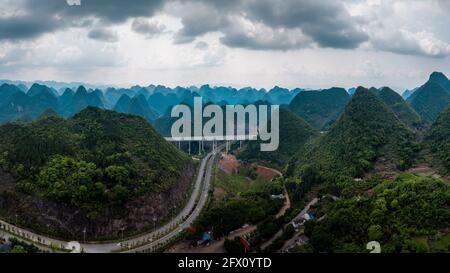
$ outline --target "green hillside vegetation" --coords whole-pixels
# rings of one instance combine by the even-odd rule
[[[280,108],[280,136],[280,144],[278,149],[273,152],[261,152],[260,149],[261,141],[255,141],[249,142],[245,149],[238,155],[240,159],[247,161],[263,162],[276,167],[281,167],[312,137],[316,135],[316,131],[300,117],[295,114],[290,110],[286,108]]]
[[[189,159],[186,155],[165,141],[143,118],[89,107],[68,120],[52,115],[47,115],[36,121],[26,124],[7,124],[0,127],[0,167],[16,179],[16,189],[25,193],[81,209],[86,213],[94,217],[96,213],[110,206],[121,205],[148,192],[159,192],[169,190],[179,178]]]
[[[406,125],[413,128],[417,128],[421,126],[421,119],[419,115],[415,112],[398,93],[388,87],[384,87],[379,90],[377,90],[376,95],[392,110],[399,120],[403,122]]]
[[[382,181],[372,189],[356,196],[346,196],[334,202],[329,202],[319,207],[318,217],[326,215],[323,221],[316,221],[308,222],[305,229],[305,233],[310,239],[310,244],[299,251],[316,252],[369,252],[366,248],[367,243],[374,240],[379,242],[383,253],[416,252],[448,252],[450,248],[450,242],[446,230],[450,224],[450,186],[438,179],[427,178],[405,173],[400,176],[394,181]],[[350,187],[356,187],[355,183]]]
[[[427,139],[427,143],[436,160],[437,165],[442,168],[444,173],[450,173],[450,108],[447,108],[439,117],[433,125],[430,130]]]
[[[214,194],[214,198],[205,212],[200,216],[195,225],[198,231],[198,235],[201,235],[203,231],[212,230],[215,238],[219,238],[230,233],[232,231],[242,227],[245,224],[255,224],[273,217],[283,205],[283,200],[270,198],[272,194],[281,194],[283,191],[283,186],[281,180],[275,180],[269,183],[261,179],[256,177],[252,180],[241,171],[237,174],[233,174],[229,175],[217,169],[214,182],[214,186],[221,189],[224,193]]]
[[[315,128],[320,130],[327,129],[339,118],[350,98],[349,94],[342,88],[332,88],[327,90],[317,91],[310,91],[300,92],[292,101],[289,106],[292,111],[298,115]]]
[[[430,124],[434,122],[438,116],[450,103],[450,91],[445,90],[442,86],[430,80],[424,85],[417,90],[408,100],[409,103],[422,118],[426,122]]]
[[[450,81],[444,73],[440,72],[433,72],[430,76],[430,80],[438,84],[443,87],[443,88],[449,92],[450,92]]]
[[[341,176],[358,177],[363,175],[372,168],[376,160],[381,156],[393,163],[397,168],[404,169],[410,165],[414,154],[419,149],[419,145],[414,142],[414,133],[398,120],[394,114],[380,99],[367,89],[360,87],[352,98],[341,117],[328,133],[313,143],[307,146],[291,159],[288,168],[288,175],[293,173],[299,175],[304,165],[309,165],[323,176],[333,181]]]

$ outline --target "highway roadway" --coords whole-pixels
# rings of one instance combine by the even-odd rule
[[[214,163],[217,156],[224,147],[219,145],[216,150],[209,153],[202,159],[191,196],[189,200],[181,212],[174,218],[164,225],[151,232],[131,238],[109,242],[100,242],[82,243],[81,246],[84,252],[91,253],[128,252],[151,252],[164,245],[178,236],[183,230],[191,225],[197,218],[206,204],[207,203]],[[19,234],[18,238],[25,238],[30,241],[32,241],[44,248],[52,243],[54,245],[63,248],[67,246],[69,242],[63,241],[40,235],[24,229],[16,227],[13,225],[0,220],[0,224],[6,232],[12,235]]]

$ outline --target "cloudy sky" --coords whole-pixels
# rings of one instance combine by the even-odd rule
[[[87,0],[0,0],[0,78],[15,80],[37,80],[82,81],[90,83],[102,83],[123,86],[156,84],[189,86],[207,83],[214,85],[249,86],[269,88],[275,85],[290,87],[323,88],[333,86],[350,87],[358,85],[371,86],[390,86],[401,92],[406,88],[413,88],[423,83],[432,71],[441,71],[450,76],[450,1],[443,0],[271,0]]]

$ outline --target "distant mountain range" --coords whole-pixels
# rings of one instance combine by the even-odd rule
[[[169,116],[171,107],[179,103],[192,107],[195,97],[203,96],[204,104],[215,103],[224,108],[226,104],[280,104],[280,148],[273,152],[260,152],[260,141],[244,142],[241,148],[231,151],[245,162],[271,166],[283,172],[283,177],[271,184],[286,190],[294,207],[301,207],[313,196],[338,196],[312,209],[321,219],[304,228],[314,250],[365,251],[366,242],[378,234],[385,234],[392,252],[397,251],[397,238],[416,238],[419,224],[427,227],[430,241],[448,234],[450,189],[446,180],[450,171],[450,82],[444,74],[435,71],[426,83],[408,96],[407,100],[388,87],[376,88],[359,87],[349,92],[341,88],[309,91],[276,87],[269,91],[246,88],[238,90],[233,88],[204,86],[172,89],[164,86],[134,87],[127,89],[110,88],[100,89],[81,86],[59,90],[36,82],[29,88],[4,82],[0,87],[0,129],[0,216],[11,222],[18,219],[24,227],[61,237],[77,239],[85,231],[88,239],[105,236],[118,237],[121,230],[132,233],[148,229],[149,219],[165,219],[172,213],[168,208],[183,201],[195,171],[194,163],[188,155],[165,140],[175,119]],[[404,241],[405,249],[413,252]],[[449,250],[446,238],[445,251]]]
[[[329,130],[342,113],[356,90],[354,87],[348,90],[335,87],[323,90],[308,90],[297,88],[291,90],[276,86],[270,90],[256,89],[250,87],[239,89],[228,87],[213,87],[209,85],[205,85],[198,87],[181,87],[171,88],[160,85],[151,85],[146,87],[136,86],[129,88],[94,88],[82,85],[75,88],[58,88],[68,84],[53,82],[44,82],[50,84],[34,83],[28,89],[24,82],[0,81],[4,83],[0,87],[0,123],[4,123],[17,120],[28,121],[36,119],[47,110],[52,110],[62,117],[70,117],[89,106],[137,115],[143,117],[158,128],[161,133],[167,134],[167,130],[170,126],[170,108],[181,103],[192,106],[194,97],[202,96],[204,103],[214,103],[222,106],[229,104],[249,104],[259,102],[269,104],[283,105],[287,107],[317,130]],[[387,87],[370,89],[387,105],[402,122],[411,127],[421,126],[422,122],[430,125],[450,103],[450,80],[442,73],[434,71],[426,83],[412,91],[408,91],[403,94],[403,98],[393,90]]]
[[[111,85],[99,84],[92,84],[81,82],[70,82],[48,81],[28,81],[12,80],[0,79],[0,85],[4,84],[5,83],[19,86],[20,87],[25,91],[35,83],[42,85],[45,85],[49,87],[59,91],[59,92],[63,91],[68,88],[75,89],[80,86],[83,86],[90,89],[94,89],[98,88],[101,89],[105,89],[109,87],[111,87]]]
[[[18,120],[27,121],[35,119],[47,110],[51,109],[62,117],[70,117],[89,106],[113,110],[120,112],[133,114],[143,117],[148,121],[152,123],[167,114],[171,107],[180,103],[192,105],[194,97],[202,96],[205,103],[215,103],[220,105],[233,104],[247,104],[263,100],[271,104],[288,105],[292,99],[303,90],[299,89],[290,90],[279,87],[275,87],[269,91],[250,88],[237,89],[228,87],[212,87],[208,85],[187,88],[177,87],[173,89],[163,86],[153,86],[145,87],[135,86],[129,89],[109,87],[105,89],[89,88],[82,85],[76,88],[67,88],[59,90],[53,87],[36,83],[29,88],[20,83],[16,85],[9,83],[3,83],[0,87],[0,123],[4,123]]]

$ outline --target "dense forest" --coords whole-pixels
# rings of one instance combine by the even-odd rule
[[[418,151],[419,146],[415,141],[414,133],[398,120],[394,113],[375,95],[367,89],[358,88],[341,117],[325,135],[302,149],[291,160],[288,168],[289,172],[298,173],[302,166],[306,164],[312,165],[325,177],[332,180],[341,176],[358,177],[372,169],[377,159],[382,157],[384,161],[391,163],[393,168],[404,169],[411,165],[414,154]]]
[[[118,208],[148,193],[167,192],[177,184],[187,166],[191,164],[188,156],[166,141],[141,117],[93,108],[87,108],[68,120],[48,113],[36,121],[28,123],[9,123],[0,127],[0,165],[4,173],[11,174],[15,181],[15,192],[60,204],[78,210],[89,219],[95,222],[98,216],[114,208]],[[3,209],[8,210],[8,203],[0,202]],[[7,200],[8,192],[4,192],[1,200]]]
[[[312,91],[275,88],[268,93],[252,89],[235,89],[204,86],[192,89],[155,87],[123,89],[87,90],[83,87],[59,91],[40,85],[33,85],[26,93],[26,87],[2,84],[0,122],[15,121],[0,126],[0,213],[10,217],[17,212],[25,214],[28,220],[30,211],[52,211],[46,217],[71,222],[66,219],[77,218],[76,233],[88,224],[88,232],[105,235],[124,226],[129,230],[137,228],[124,223],[139,220],[138,229],[143,229],[150,213],[163,218],[170,210],[160,204],[165,200],[171,205],[175,202],[180,203],[188,190],[194,169],[189,157],[165,141],[160,135],[169,135],[174,118],[170,118],[170,106],[178,102],[192,107],[193,97],[203,96],[204,102],[217,103],[223,108],[226,103],[285,104],[280,109],[280,146],[276,152],[263,153],[259,151],[260,141],[249,142],[236,154],[245,163],[261,163],[283,170],[284,176],[263,187],[236,190],[211,203],[195,224],[197,237],[204,231],[213,230],[214,236],[220,237],[248,223],[259,227],[252,243],[261,244],[290,220],[286,217],[274,218],[283,201],[270,197],[288,191],[292,205],[287,215],[293,218],[313,196],[321,199],[313,209],[318,219],[306,222],[303,231],[310,241],[294,250],[302,252],[366,252],[365,244],[373,239],[382,243],[384,252],[449,252],[450,198],[449,174],[450,170],[450,82],[442,73],[433,73],[424,85],[410,92],[407,101],[388,87],[366,89],[361,86],[348,93],[340,88]],[[255,173],[250,170],[241,175],[241,186],[255,180]],[[296,232],[291,229],[283,229],[283,239],[287,239]],[[237,246],[236,242],[226,241],[231,250]],[[234,181],[224,179],[230,189]],[[126,216],[126,210],[131,208],[135,211]],[[119,211],[119,218],[109,219]],[[47,208],[42,203],[54,204]],[[114,112],[100,109],[111,108]],[[140,208],[146,212],[139,215]]]
[[[431,124],[435,121],[438,116],[450,103],[450,81],[443,73],[433,72],[428,81],[422,86],[416,90],[413,94],[408,97],[408,102],[416,111],[426,123]]]
[[[384,88],[378,89],[371,88],[370,91],[374,92],[393,112],[399,120],[409,127],[414,128],[418,128],[422,125],[422,121],[420,117],[410,105],[405,101],[403,99],[400,95],[393,90],[388,87],[382,87]]]
[[[308,222],[305,228],[305,233],[310,239],[310,243],[298,250],[304,252],[367,252],[366,245],[369,241],[379,241],[383,252],[450,252],[450,237],[445,231],[450,224],[450,185],[438,179],[423,177],[404,173],[393,181],[389,181],[378,178],[369,179],[361,185],[349,184],[343,197],[335,202],[328,202],[324,200],[317,210],[318,217],[324,216],[324,220]]]
[[[280,111],[279,121],[280,135],[279,134],[280,144],[277,150],[273,152],[261,152],[260,149],[261,142],[257,141],[249,142],[245,149],[238,154],[239,158],[245,161],[253,161],[262,162],[281,169],[291,157],[308,141],[314,136],[318,134],[312,127],[301,118],[295,114],[290,110],[286,108],[281,108]]]
[[[285,176],[282,180],[288,192],[295,211],[301,210],[303,205],[310,201],[311,196],[320,197],[319,203],[311,208],[316,218],[306,222],[300,233],[308,238],[307,243],[289,250],[293,252],[368,252],[365,245],[370,241],[377,241],[381,244],[383,252],[450,252],[450,238],[448,232],[450,221],[450,188],[448,176],[450,169],[450,107],[443,111],[443,105],[450,105],[441,96],[446,96],[450,81],[439,73],[434,73],[426,84],[415,91],[407,102],[393,90],[387,87],[366,89],[361,87],[357,88],[339,118],[328,126],[329,130],[312,136],[309,141],[303,142],[301,137],[297,138],[301,143],[292,157],[284,164]],[[290,231],[288,236],[282,236],[270,247],[271,251],[276,251],[283,246],[283,242],[293,236]],[[292,130],[292,136],[283,136],[281,141],[287,143],[297,137],[296,131]],[[252,157],[259,160],[258,154],[249,154],[250,162]],[[227,242],[231,246],[236,246],[235,242]],[[330,193],[335,199],[329,198]]]
[[[435,157],[435,163],[444,173],[449,174],[450,172],[450,108],[447,108],[439,117],[436,121],[431,128],[427,137],[426,141],[431,151]]]
[[[341,88],[331,88],[331,89],[316,91],[301,92],[290,102],[289,108],[295,113],[307,121],[310,125],[319,130],[327,129],[339,118],[350,98],[350,97],[346,90]]]

